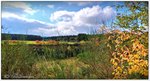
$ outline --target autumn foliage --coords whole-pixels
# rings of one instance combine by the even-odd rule
[[[139,77],[148,77],[148,47],[143,44],[144,42],[142,42],[140,37],[145,37],[145,44],[146,43],[148,36],[141,34],[136,33],[138,34],[136,34],[132,32],[127,32],[115,31],[117,32],[112,32],[114,33],[109,36],[109,41],[115,45],[113,46],[108,44],[108,45],[110,48],[114,48],[114,51],[112,53],[112,58],[110,62],[113,64],[113,73],[112,73],[115,79],[119,79],[132,78],[133,75],[138,74],[141,76]]]

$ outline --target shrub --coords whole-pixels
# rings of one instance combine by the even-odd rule
[[[148,78],[148,48],[146,46],[148,45],[142,44],[144,42],[140,42],[140,40],[143,35],[144,34],[138,34],[138,31],[136,35],[134,32],[124,32],[118,31],[120,32],[112,32],[115,33],[115,34],[109,37],[111,42],[115,44],[115,49],[112,54],[112,57],[111,62],[113,65],[113,72],[114,78],[118,79],[127,78]],[[149,36],[145,35],[145,39],[149,38],[147,37]],[[148,44],[147,41],[149,40],[145,40],[145,43]]]

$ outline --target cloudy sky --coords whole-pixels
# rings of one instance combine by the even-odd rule
[[[2,31],[3,33],[7,33],[22,34],[29,34],[45,36],[49,36],[68,35],[76,35],[80,33],[89,33],[93,30],[97,30],[102,24],[102,22],[107,22],[108,26],[111,22],[113,18],[114,19],[117,13],[114,5],[118,4],[122,4],[122,2],[97,2],[57,2],[41,2],[43,1],[37,2],[11,2],[3,1],[1,7],[2,5],[2,24],[4,28]]]

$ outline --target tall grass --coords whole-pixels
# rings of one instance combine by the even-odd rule
[[[34,57],[35,57],[35,56],[31,49],[28,49],[30,48],[26,45],[21,43],[15,46],[13,45],[9,45],[7,41],[3,44],[2,45],[2,78],[20,78],[24,77],[29,78],[32,76],[32,66],[35,62],[36,61]]]
[[[72,58],[68,59],[58,60],[53,60],[49,61],[47,60],[38,62],[36,65],[37,68],[38,66],[37,70],[38,71],[34,74],[38,76],[35,78],[42,79],[44,78],[49,79],[77,79],[88,78],[87,73],[85,73],[85,69],[88,69],[88,66],[85,64],[77,60],[79,59],[76,58]]]
[[[88,78],[93,78],[97,79],[95,78],[104,79],[111,79],[113,77],[111,73],[112,73],[112,69],[111,65],[112,66],[110,62],[111,56],[111,49],[110,51],[106,44],[107,42],[107,41],[106,37],[102,36],[104,37],[101,36],[99,39],[99,37],[95,38],[90,41],[89,42],[87,45],[88,46],[85,46],[84,50],[85,50],[84,52],[79,54],[78,57],[80,60],[81,61],[90,66],[90,68],[88,68],[88,73],[89,71],[90,77]]]

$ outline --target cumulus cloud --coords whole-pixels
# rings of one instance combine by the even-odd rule
[[[74,16],[75,12],[71,12],[64,10],[62,11],[57,11],[52,14],[51,15],[50,20],[53,21],[71,21],[73,16]]]
[[[110,18],[115,16],[116,14],[116,13],[113,9],[112,7],[108,6],[103,9],[103,14],[104,20],[106,20],[110,19]]]
[[[2,5],[7,6],[8,6],[21,9],[25,12],[31,15],[32,15],[38,11],[36,10],[34,10],[30,7],[31,6],[24,2],[3,2]]]
[[[45,36],[57,36],[62,35],[60,36],[65,35],[77,35],[78,33],[74,28],[74,27],[69,24],[66,26],[66,24],[64,24],[65,22],[64,23],[63,22],[59,23],[59,25],[56,25],[52,27],[53,26],[44,27],[40,27],[33,30],[31,31],[36,33],[43,34]],[[61,24],[62,25],[60,25],[60,24]]]
[[[115,12],[112,7],[109,6],[102,8],[99,6],[95,6],[91,7],[87,7],[75,12],[76,11],[68,11],[64,10],[60,11],[57,11],[51,14],[50,19],[51,21],[55,21],[56,23],[54,28],[39,28],[34,31],[38,32],[42,32],[46,35],[50,36],[51,34],[51,36],[60,35],[77,35],[79,33],[90,33],[96,31],[100,26],[102,21],[107,21],[113,17],[114,15],[115,17]]]
[[[75,30],[73,26],[72,27],[72,23],[68,22],[66,25],[66,22],[62,21],[64,22],[60,22],[55,25],[54,26],[50,25],[47,27],[40,27],[33,30],[31,31],[33,32],[42,34],[41,33],[45,34],[43,35],[45,36],[57,36],[62,35],[60,36],[65,35],[77,35],[79,32]]]
[[[102,23],[102,21],[107,22],[116,15],[115,9],[114,11],[113,8],[109,6],[107,6],[103,8],[97,5],[98,6],[88,7],[87,7],[75,12],[73,11],[57,11],[51,14],[50,19],[52,21],[56,21],[57,29],[58,27],[57,31],[62,32],[68,34],[76,34],[80,32],[81,33],[85,33],[97,30]]]
[[[76,12],[75,16],[73,18],[74,23],[76,20],[77,22],[75,23],[79,24],[81,23],[88,24],[96,24],[101,23],[99,21],[101,20],[101,16],[103,13],[101,12],[103,12],[101,7],[97,6],[93,6],[92,8],[89,7],[81,9],[80,11]]]
[[[53,21],[64,21],[68,20],[69,21],[73,21],[74,23],[79,22],[77,23],[95,24],[99,23],[103,20],[106,20],[111,18],[116,15],[116,13],[113,9],[112,7],[108,6],[103,8],[103,10],[100,6],[96,5],[98,6],[88,7],[84,8],[76,12],[70,11],[57,11],[52,14],[51,15],[50,20]]]

